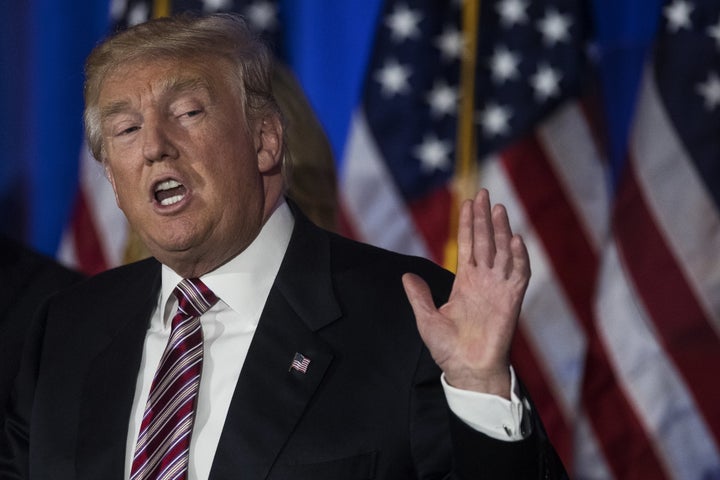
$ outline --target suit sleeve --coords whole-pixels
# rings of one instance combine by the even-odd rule
[[[568,479],[565,469],[550,442],[528,394],[522,384],[522,379],[518,378],[521,398],[529,400],[530,408],[529,417],[522,422],[529,421],[531,434],[525,439],[517,441],[507,441],[496,439],[477,431],[465,423],[450,410],[440,380],[441,371],[423,344],[419,352],[411,396],[411,418],[410,433],[412,453],[418,479],[504,479],[525,480]],[[420,271],[420,275],[430,284],[436,305],[444,303],[450,292],[453,278],[435,271]]]
[[[473,429],[452,413],[447,405],[439,378],[439,370],[427,351],[423,348],[418,364],[411,402],[412,416],[411,434],[413,455],[418,479],[514,479],[523,480],[568,479],[562,463],[553,448],[537,415],[529,413],[532,424],[532,434],[523,440],[511,442],[494,439]],[[527,398],[527,391],[522,393]]]

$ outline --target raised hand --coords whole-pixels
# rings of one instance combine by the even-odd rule
[[[458,236],[458,270],[448,302],[438,309],[433,303],[429,288],[423,279],[413,274],[404,274],[403,279],[404,288],[415,314],[420,334],[434,359],[443,371],[448,384],[458,388],[510,397],[509,353],[523,298],[530,276],[530,268],[528,254],[522,239],[512,233],[505,208],[501,204],[491,207],[488,192],[482,189],[473,200],[466,200],[461,207]]]

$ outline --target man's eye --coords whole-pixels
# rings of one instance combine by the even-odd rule
[[[141,127],[138,126],[130,126],[132,127],[125,128],[120,130],[117,134],[117,136],[121,136],[130,134],[136,131]]]
[[[200,115],[203,111],[200,109],[194,109],[196,110],[191,110],[184,113],[183,115],[191,118]]]

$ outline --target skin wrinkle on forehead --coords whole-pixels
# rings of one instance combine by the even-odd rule
[[[213,94],[214,90],[208,82],[203,78],[197,77],[171,78],[161,81],[159,98],[171,98],[179,96],[183,94],[194,92],[206,92],[211,100],[215,97]],[[110,102],[100,108],[100,118],[102,126],[112,117],[116,115],[129,112],[133,110],[132,101],[124,99]]]

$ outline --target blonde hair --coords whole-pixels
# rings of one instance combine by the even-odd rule
[[[292,172],[286,174],[288,196],[297,202],[305,214],[321,227],[334,231],[338,230],[337,178],[334,158],[329,140],[323,128],[297,79],[289,69],[277,64],[274,69],[272,81],[274,94],[287,123],[286,134],[287,155],[292,152]]]
[[[90,150],[95,158],[102,161],[104,156],[98,102],[99,96],[104,80],[114,69],[133,61],[149,61],[163,59],[196,59],[200,62],[209,57],[228,60],[235,68],[233,74],[236,79],[240,97],[249,124],[268,115],[275,115],[284,123],[282,115],[272,92],[272,78],[273,56],[269,49],[253,32],[242,17],[236,14],[222,13],[205,16],[185,14],[155,19],[114,34],[96,47],[87,58],[85,66],[85,84],[84,88],[85,108],[84,115],[85,131]]]

